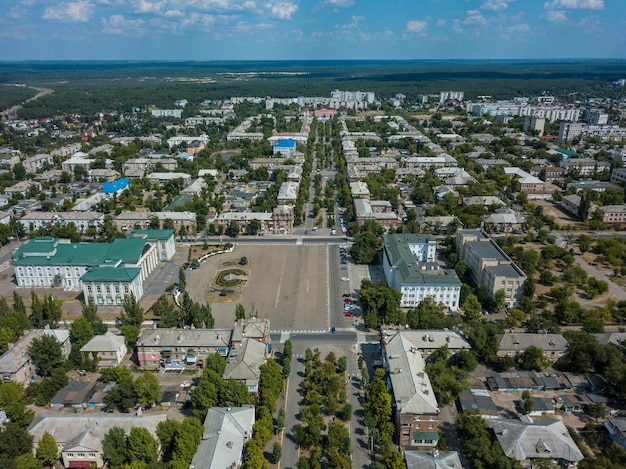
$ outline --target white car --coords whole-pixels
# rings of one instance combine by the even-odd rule
[[[349,278],[347,277],[341,277],[341,281],[349,281]]]

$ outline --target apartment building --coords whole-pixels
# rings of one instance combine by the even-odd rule
[[[44,227],[48,227],[57,223],[64,225],[72,223],[76,226],[77,230],[84,233],[90,226],[99,227],[104,220],[104,214],[97,212],[43,212],[36,211],[25,214],[19,221],[26,231],[32,231]]]
[[[610,182],[614,184],[626,185],[626,168],[615,168],[612,172]]]
[[[364,199],[353,199],[354,206],[357,223],[362,226],[368,220],[373,220],[385,228],[394,227],[398,227],[402,225],[402,221],[394,211],[389,201],[384,201]]]
[[[217,215],[210,222],[217,226],[222,226],[225,231],[233,220],[239,224],[241,231],[245,233],[248,226],[255,220],[260,223],[259,234],[288,234],[293,231],[294,217],[294,207],[291,205],[279,205],[271,212],[224,212]]]
[[[603,214],[603,223],[606,225],[622,225],[626,224],[626,205],[610,205],[599,207],[599,209]]]
[[[273,149],[273,153],[274,157],[279,156],[286,158],[290,158],[296,151],[296,144],[295,140],[285,139],[287,140],[279,140],[274,144]]]
[[[383,269],[388,285],[396,289],[402,293],[401,306],[411,308],[418,306],[425,298],[431,297],[437,304],[441,304],[453,311],[458,310],[461,285],[460,281],[455,271],[450,269],[440,269],[435,261],[436,241],[433,235],[413,234],[400,234],[392,235],[386,234],[384,238],[383,255]]]
[[[593,158],[569,158],[561,162],[561,167],[570,172],[575,171],[579,176],[586,177],[592,176],[596,173],[600,173],[604,171],[608,171],[610,168],[610,164],[606,162],[594,160]]]
[[[439,439],[439,416],[440,410],[428,375],[425,371],[425,362],[412,337],[402,331],[397,331],[394,335],[384,337],[382,341],[383,363],[389,374],[394,412],[394,420],[399,438],[398,442],[401,450],[436,446]]]
[[[192,212],[176,212],[172,211],[152,212],[133,212],[128,211],[120,213],[112,219],[115,224],[117,229],[124,232],[136,229],[146,229],[150,227],[152,217],[157,217],[161,228],[166,228],[168,225],[178,232],[183,225],[187,229],[189,234],[194,233],[196,224],[196,214]]]
[[[49,154],[37,154],[37,155],[27,158],[22,162],[22,164],[27,173],[34,174],[36,173],[45,166],[48,165],[50,166],[54,164],[53,156]]]
[[[180,119],[182,116],[183,109],[154,109],[152,110],[151,111],[151,116],[156,118],[165,117],[172,117]]]
[[[472,277],[476,284],[484,287],[492,298],[499,290],[503,290],[505,294],[505,307],[513,307],[520,300],[523,293],[523,286],[527,277],[500,247],[488,236],[482,230],[458,230],[456,240],[456,248],[459,259],[466,261]]]

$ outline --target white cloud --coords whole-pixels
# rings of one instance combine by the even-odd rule
[[[463,21],[463,25],[479,25],[481,26],[487,24],[487,21],[481,13],[477,10],[468,10],[466,13],[466,17]]]
[[[93,4],[89,2],[77,1],[79,2],[62,2],[57,5],[46,8],[42,17],[44,19],[65,22],[88,22],[93,15],[95,8]]]
[[[486,0],[484,4],[482,5],[482,9],[486,10],[495,11],[499,11],[504,10],[508,8],[508,4],[515,0]]]
[[[530,26],[526,23],[522,23],[522,24],[513,25],[505,28],[506,33],[519,32],[526,32],[530,30]]]
[[[558,9],[562,8],[567,9],[593,9],[600,10],[604,9],[604,0],[550,0],[545,3],[544,6],[547,9]]]
[[[565,22],[568,20],[567,16],[565,12],[561,10],[551,10],[547,12],[546,12],[544,16],[548,22]]]
[[[419,33],[423,31],[427,28],[427,22],[419,20],[413,20],[406,23],[406,31],[410,33]]]
[[[436,23],[437,26],[445,26],[446,24],[446,20],[444,19],[438,19]]]
[[[295,12],[298,10],[298,6],[296,4],[289,2],[282,2],[274,4],[266,4],[272,15],[273,15],[280,19],[285,19],[290,20]]]
[[[335,28],[354,30],[354,29],[358,28],[360,22],[361,22],[366,18],[362,16],[352,16],[352,20],[350,23],[342,25],[335,25]]]
[[[140,37],[144,35],[146,31],[143,26],[145,22],[141,19],[131,20],[127,19],[122,15],[117,14],[111,16],[108,18],[102,18],[102,33],[112,35],[122,35],[127,36]]]
[[[161,13],[163,9],[166,5],[166,0],[153,1],[149,0],[134,0],[134,5],[135,11],[140,13],[159,14]]]
[[[355,2],[355,0],[325,0],[325,3],[332,6],[339,7],[347,7],[353,5]]]

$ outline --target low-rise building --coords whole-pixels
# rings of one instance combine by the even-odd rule
[[[567,341],[561,334],[544,334],[522,333],[506,333],[498,336],[499,344],[498,356],[503,357],[507,356],[514,357],[522,353],[529,347],[533,346],[542,349],[547,360],[554,363],[566,354],[569,346]]]
[[[224,212],[217,215],[211,220],[206,220],[216,226],[221,226],[225,229],[234,221],[238,223],[242,233],[248,233],[251,226],[258,225],[258,234],[288,234],[293,231],[294,221],[294,209],[293,205],[278,205],[272,213],[264,212]]]
[[[486,232],[504,232],[508,233],[515,232],[521,232],[524,228],[526,221],[524,217],[512,209],[506,207],[498,209],[493,214],[486,215],[482,218]]]
[[[156,182],[160,185],[164,185],[165,183],[179,179],[182,180],[183,187],[189,184],[191,180],[191,176],[187,173],[173,172],[154,172],[145,176],[149,181]]]
[[[440,269],[434,261],[434,252],[436,248],[436,242],[432,235],[406,235],[385,235],[383,251],[383,268],[388,285],[402,292],[401,306],[411,308],[418,306],[426,298],[432,298],[435,303],[440,304],[454,311],[458,310],[459,306],[461,283],[455,271],[451,269]]]
[[[488,425],[492,429],[506,456],[521,462],[524,467],[532,466],[533,460],[542,459],[555,460],[559,464],[569,467],[575,467],[584,457],[561,420],[543,420],[535,422],[531,417],[525,416],[519,419],[505,419],[489,420]]]
[[[436,449],[431,451],[417,451],[409,450],[404,452],[404,456],[407,468],[408,469],[463,469],[458,453],[455,451],[441,451]]]
[[[255,406],[244,406],[242,407],[213,407],[209,409],[204,421],[204,433],[190,466],[200,469],[213,469],[236,468],[241,467],[244,446],[251,437],[255,420]]]
[[[139,336],[136,347],[139,366],[144,369],[182,369],[186,367],[202,367],[206,358],[216,352],[225,357],[229,354],[231,345],[232,329],[163,329],[152,329],[143,331]]]
[[[89,227],[93,226],[97,228],[101,225],[104,220],[104,214],[97,212],[44,212],[34,211],[27,214],[20,218],[19,222],[27,232],[43,228],[50,227],[55,224],[66,225],[73,223],[78,231],[84,233]]]
[[[580,196],[576,194],[571,194],[573,195],[564,196],[559,204],[562,209],[570,214],[580,218],[580,211],[579,213],[580,205],[582,200]],[[595,203],[591,203],[590,207],[588,212],[587,219],[591,218],[592,214],[599,208]]]
[[[389,374],[394,412],[394,420],[401,450],[435,446],[439,439],[439,407],[429,378],[425,370],[425,362],[416,345],[401,330],[383,343],[383,363]]]
[[[260,371],[260,367],[266,362],[268,353],[267,346],[264,342],[251,338],[247,337],[237,344],[233,343],[227,360],[227,364],[223,374],[223,379],[227,380],[232,379],[244,383],[251,394],[257,394],[259,389]]]
[[[80,348],[80,352],[87,354],[98,360],[97,365],[100,368],[106,368],[115,367],[121,364],[127,353],[126,341],[124,337],[108,332],[102,335],[96,335],[84,345]]]
[[[394,211],[390,202],[385,200],[378,200],[360,199],[356,198],[353,202],[354,203],[355,215],[357,222],[360,226],[364,225],[367,220],[371,220],[376,222],[384,228],[397,227],[402,226],[402,221]]]
[[[603,215],[603,223],[606,225],[622,225],[626,224],[626,205],[622,204],[623,205],[610,205],[599,207],[599,209]]]
[[[402,333],[422,355],[426,360],[435,352],[445,346],[448,350],[448,354],[452,355],[460,351],[467,351],[471,350],[471,346],[467,339],[460,332],[443,329],[436,330],[430,329],[422,329],[418,330],[403,330]],[[384,344],[400,331],[392,329],[386,329],[381,331],[381,337]]]
[[[26,331],[14,344],[9,344],[8,349],[5,353],[0,356],[0,373],[3,382],[14,382],[28,385],[31,381],[35,379],[35,366],[28,351],[34,339],[40,339],[44,335],[48,335],[54,337],[61,345],[61,350],[65,359],[69,356],[71,345],[70,343],[69,330],[65,329],[34,329]]]
[[[612,440],[619,445],[626,448],[626,418],[622,417],[613,417],[611,418],[607,418],[604,423],[605,428],[607,429],[610,435]]]
[[[273,148],[273,156],[281,156],[285,158],[290,158],[296,151],[296,141],[288,139],[282,139],[275,142]]]
[[[113,428],[122,428],[127,435],[130,433],[131,428],[138,427],[148,430],[152,437],[157,439],[156,431],[159,423],[167,420],[167,413],[143,415],[98,413],[94,414],[47,414],[39,413],[28,429],[36,447],[45,433],[51,434],[60,450],[60,458],[65,468],[86,468],[93,464],[98,468],[104,467],[106,458],[103,452],[103,443],[105,435]]]
[[[37,155],[27,158],[22,162],[22,164],[27,173],[34,174],[46,166],[52,166],[54,163],[53,156],[49,154],[37,154]]]
[[[487,419],[496,419],[500,418],[498,410],[488,390],[482,389],[468,389],[460,392],[457,400],[461,411],[477,411],[482,418]]]
[[[369,200],[371,196],[367,183],[363,181],[350,182],[350,189],[353,200],[358,198],[363,199],[367,199]]]
[[[148,229],[151,225],[151,220],[154,216],[159,221],[160,227],[164,228],[170,224],[177,233],[183,225],[189,234],[194,234],[196,225],[196,214],[192,212],[176,212],[172,211],[154,212],[133,212],[127,211],[121,213],[112,219],[115,224],[117,229],[124,232],[131,231],[135,229]]]
[[[594,160],[593,158],[569,158],[561,161],[561,167],[565,169],[569,173],[574,173],[579,176],[588,177],[592,176],[595,174],[601,173],[610,169],[610,164],[606,162]]]
[[[9,197],[26,198],[29,192],[33,187],[37,191],[41,190],[41,185],[37,182],[30,180],[24,180],[16,183],[4,189],[4,194]]]
[[[299,184],[291,181],[287,181],[282,183],[277,197],[278,202],[282,204],[289,203],[295,203],[298,196]]]
[[[482,230],[458,230],[456,241],[456,249],[460,259],[466,261],[472,277],[476,284],[485,288],[492,298],[500,289],[505,292],[505,306],[512,307],[520,300],[523,292],[523,286],[526,280],[526,276],[501,248],[488,236]]]
[[[618,184],[622,185],[626,184],[626,168],[615,168],[612,172],[610,182],[614,184]]]

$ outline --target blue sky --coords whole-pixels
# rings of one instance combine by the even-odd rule
[[[304,59],[406,59],[626,58],[626,0],[0,0],[0,60],[281,60]]]

